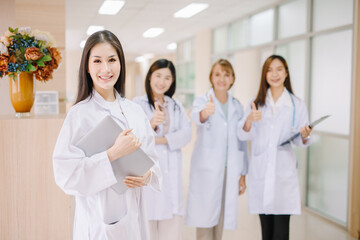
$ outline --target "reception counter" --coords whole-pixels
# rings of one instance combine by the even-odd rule
[[[18,240],[66,240],[72,238],[72,218],[71,199],[55,184],[52,163],[52,153],[65,116],[40,116],[25,118],[15,118],[15,116],[0,116],[0,210],[1,219],[0,226],[0,239]]]

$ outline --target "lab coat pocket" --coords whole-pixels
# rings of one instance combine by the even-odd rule
[[[140,231],[138,228],[138,204],[135,198],[129,193],[125,193],[125,194],[118,196],[122,198],[113,198],[113,200],[117,200],[119,203],[114,202],[110,205],[115,213],[117,212],[117,214],[110,217],[110,213],[104,216],[108,218],[104,218],[103,225],[106,237],[106,240],[115,240],[122,239],[135,240],[140,240]],[[122,213],[115,210],[119,207],[123,209]]]
[[[276,170],[277,176],[284,178],[290,177],[296,174],[296,157],[294,152],[291,148],[279,147],[277,153],[276,161],[277,160],[276,166]]]
[[[136,224],[137,214],[136,216],[132,213],[128,212],[124,217],[119,220],[119,221],[112,224],[106,224],[104,223],[105,234],[106,236],[106,240],[110,240],[129,239],[140,239],[139,233],[137,229],[135,229],[134,223],[134,219]]]
[[[266,169],[267,164],[266,157],[267,152],[266,151],[261,154],[257,155],[252,155],[249,164],[249,176],[251,176],[255,179],[264,179],[265,175]]]

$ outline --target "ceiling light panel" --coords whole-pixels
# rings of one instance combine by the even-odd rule
[[[173,50],[177,49],[177,44],[174,42],[169,44],[168,43],[167,48],[169,50]]]
[[[98,12],[99,14],[106,15],[116,15],[124,5],[125,3],[125,1],[109,0],[105,0],[101,6]]]
[[[85,48],[84,47],[86,43],[86,40],[82,40],[84,41],[81,41],[80,46],[81,48]]]
[[[151,28],[147,30],[141,35],[145,38],[153,38],[158,36],[164,32],[164,28]]]
[[[209,4],[205,3],[192,3],[190,4],[176,12],[173,16],[176,18],[189,18],[208,8]]]
[[[92,25],[88,27],[87,31],[87,35],[90,35],[98,31],[100,31],[104,30],[104,26],[98,26]]]

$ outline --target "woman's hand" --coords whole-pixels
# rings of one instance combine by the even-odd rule
[[[246,188],[246,184],[245,175],[242,175],[239,180],[239,195],[243,194],[245,192]]]
[[[311,128],[307,125],[303,126],[300,130],[300,132],[302,139],[303,143],[306,143],[307,140],[310,135],[310,134],[312,130],[312,128]]]
[[[155,144],[168,144],[168,142],[166,137],[155,137]]]
[[[245,132],[249,132],[251,130],[252,122],[256,122],[261,120],[262,118],[262,113],[259,109],[258,111],[254,102],[252,102],[251,107],[251,111],[247,118],[245,123],[243,129]]]
[[[142,186],[148,185],[149,181],[150,181],[149,179],[151,176],[151,170],[150,170],[143,175],[145,176],[137,177],[131,176],[127,176],[124,180],[125,185],[129,188],[144,187]]]
[[[204,109],[200,112],[200,122],[203,123],[212,115],[215,113],[215,103],[214,103],[212,95],[210,93],[209,100],[206,105]]]
[[[163,122],[165,118],[165,113],[160,110],[160,107],[159,107],[157,102],[154,102],[155,108],[154,114],[152,120],[151,118],[150,123],[153,129],[155,130],[156,127],[162,123],[163,123]]]
[[[108,149],[107,152],[110,162],[111,162],[121,157],[129,154],[133,152],[138,149],[141,145],[140,141],[135,135],[131,133],[132,129],[125,129],[124,131],[119,134],[113,146]]]

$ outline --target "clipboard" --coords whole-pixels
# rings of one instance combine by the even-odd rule
[[[331,116],[332,115],[326,115],[314,121],[308,125],[310,129],[311,128],[312,128],[324,120]],[[293,135],[288,139],[279,145],[282,146],[283,146],[289,143],[293,140],[299,136],[300,136],[300,132],[297,132],[297,133]]]
[[[105,151],[111,147],[114,143],[118,136],[123,130],[112,118],[110,115],[108,115],[103,119],[92,129],[84,136],[75,145],[84,151],[86,156],[89,157],[95,154]],[[127,176],[143,176],[154,164],[153,160],[140,148],[135,151],[127,155],[115,160],[111,163],[114,174],[118,182],[110,187],[120,194],[124,193],[128,189],[126,185],[123,183],[123,179]]]

